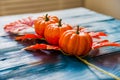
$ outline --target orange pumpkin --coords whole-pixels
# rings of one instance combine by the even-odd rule
[[[46,29],[45,28],[44,36],[46,40],[49,44],[58,45],[59,43],[59,39],[62,34],[67,30],[69,30],[73,28],[69,25],[64,23],[61,23],[61,19],[60,18],[59,23],[56,23],[48,25]]]
[[[84,55],[82,56],[89,54],[87,53],[91,50],[92,46],[92,39],[90,35],[86,32],[80,32],[79,28],[78,26],[77,30],[69,30],[64,32],[61,36],[59,42],[59,46],[64,52],[69,54],[72,55],[78,55],[76,56]]]
[[[47,25],[52,24],[50,23],[55,23],[59,21],[58,17],[54,16],[48,16],[48,14],[47,14],[44,16],[39,17],[34,21],[35,31],[38,35],[45,37],[44,36],[44,31]]]

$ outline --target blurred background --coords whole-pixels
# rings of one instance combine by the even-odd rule
[[[92,10],[96,11],[100,13],[112,16],[118,19],[120,19],[120,8],[119,10],[120,4],[120,0],[0,0],[0,16],[7,15],[21,14],[28,13],[38,13],[47,11],[60,10],[72,8],[79,7],[85,7]]]

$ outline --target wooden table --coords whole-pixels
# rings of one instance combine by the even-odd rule
[[[47,12],[32,14],[33,13],[28,14],[24,14],[8,16],[1,16],[0,19],[0,80],[114,80],[112,77],[102,73],[99,71],[85,64],[84,63],[73,56],[67,56],[62,54],[58,51],[48,51],[42,50],[38,52],[30,52],[22,50],[20,50],[26,46],[23,45],[16,41],[8,35],[4,36],[4,32],[3,28],[5,24],[9,23],[22,18],[27,18],[25,17],[31,16],[35,18],[39,16],[47,13],[50,15],[55,15],[63,19],[63,21],[70,24],[74,26],[76,25],[80,25],[88,28],[92,31],[102,31],[110,35],[106,38],[111,41],[116,42],[120,42],[120,21],[113,18],[113,17],[100,14],[90,10],[83,8],[73,8],[71,9],[61,10],[57,11]],[[96,57],[85,57],[84,59],[88,60],[91,63],[119,77],[120,77],[120,48],[112,47],[105,47],[99,49],[99,52],[96,52]]]

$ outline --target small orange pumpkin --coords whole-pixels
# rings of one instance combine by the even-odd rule
[[[91,50],[92,46],[92,39],[90,35],[86,32],[82,32],[78,29],[80,28],[78,26],[77,31],[75,30],[69,30],[64,32],[61,36],[59,42],[59,46],[64,52],[69,54],[72,55],[78,55],[76,56],[84,55],[82,56],[89,54],[87,53]]]
[[[44,37],[44,31],[47,25],[49,25],[49,24],[58,22],[59,20],[57,16],[48,16],[48,14],[44,15],[46,16],[41,16],[39,17],[34,21],[35,31],[37,34]]]
[[[61,23],[61,19],[60,18],[59,23],[55,23],[48,25],[46,29],[45,28],[44,36],[46,40],[49,44],[58,45],[59,43],[59,39],[62,34],[67,30],[69,30],[73,28],[69,25],[64,23]]]

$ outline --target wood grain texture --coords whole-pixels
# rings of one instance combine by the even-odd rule
[[[0,0],[0,11],[1,9],[0,15],[10,15],[14,14],[29,13],[34,13],[48,11],[57,10],[70,8],[79,7],[83,5],[83,0]]]
[[[0,80],[57,80],[106,80],[114,80],[113,78],[100,72],[89,66],[85,64],[73,56],[67,56],[58,51],[50,51],[42,50],[34,52],[25,51],[21,49],[27,46],[25,41],[25,43],[21,43],[14,40],[15,35],[3,35],[5,36],[0,36]],[[107,39],[111,41],[116,42],[114,41],[120,42],[120,36],[117,36],[120,34],[120,30],[119,25],[120,27],[120,21],[108,16],[102,15],[84,8],[73,8],[71,9],[55,11],[48,12],[48,14],[52,14],[56,15],[60,17],[65,21],[70,24],[72,24],[84,26],[88,28],[92,31],[101,31],[105,32],[109,35]],[[105,54],[104,55],[93,57],[85,57],[89,62],[115,75],[120,77],[120,48],[111,47],[107,47],[96,51],[95,54],[100,55],[98,54]],[[3,29],[4,25],[19,19],[22,19],[22,17],[26,17],[30,16],[37,17],[40,15],[46,14],[44,13],[38,13],[36,14],[27,14],[8,16],[4,16],[0,17],[1,22],[0,26],[0,34],[5,31],[1,29]],[[27,43],[31,43],[31,41],[27,41]],[[40,41],[41,44],[44,41]],[[108,53],[106,54],[103,53]]]

